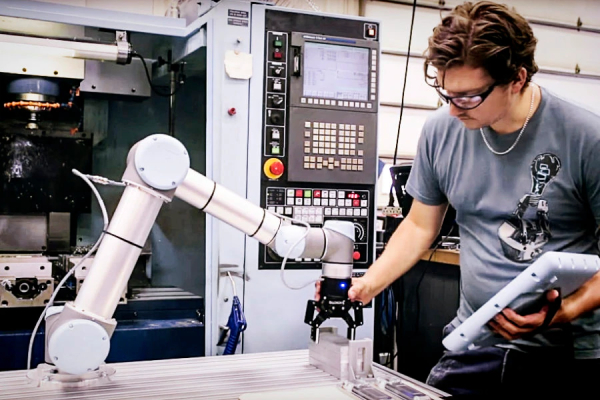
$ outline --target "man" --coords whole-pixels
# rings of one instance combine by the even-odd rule
[[[513,10],[492,2],[481,2],[476,4],[466,3],[457,7],[434,29],[426,55],[426,78],[450,107],[438,110],[425,124],[407,188],[414,201],[409,214],[391,238],[384,252],[363,277],[354,281],[349,293],[351,299],[366,303],[413,266],[436,239],[449,202],[456,210],[461,239],[461,294],[458,315],[445,329],[446,335],[546,251],[593,253],[597,252],[595,230],[600,222],[600,162],[595,160],[600,151],[600,118],[561,99],[530,81],[538,69],[534,59],[536,40],[527,21]],[[461,352],[446,352],[429,376],[428,383],[453,394],[474,396],[478,398],[556,398],[564,388],[568,399],[585,384],[589,387],[600,377],[600,294],[600,276],[595,276],[576,293],[562,300],[562,304],[547,328],[542,326],[548,312],[547,305],[534,314],[522,316],[507,308],[489,325],[506,340],[503,344]],[[547,294],[548,303],[558,300],[558,291]]]

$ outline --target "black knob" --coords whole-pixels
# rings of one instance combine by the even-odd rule
[[[280,125],[282,117],[277,113],[272,113],[270,117],[271,123],[275,125]]]

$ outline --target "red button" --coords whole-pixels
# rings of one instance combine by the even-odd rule
[[[281,59],[282,57],[282,53],[277,51],[275,51],[273,55],[275,59]]]
[[[280,161],[276,161],[269,168],[271,173],[279,176],[283,174],[284,170],[284,166],[282,162]]]
[[[360,207],[360,200],[353,200],[353,207]]]
[[[319,190],[314,190],[313,193],[313,197],[318,198],[322,197],[321,196],[321,191]]]
[[[298,188],[295,192],[295,196],[298,197],[303,197],[303,190],[299,189]]]
[[[353,258],[354,260],[358,260],[362,257],[361,256],[360,252],[356,251],[354,251],[353,254]]]

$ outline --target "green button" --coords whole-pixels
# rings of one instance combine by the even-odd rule
[[[272,154],[280,154],[280,147],[278,146],[273,146],[272,149]]]
[[[309,198],[312,196],[312,191],[310,190],[305,190],[304,193],[304,197]]]
[[[274,46],[277,47],[282,47],[283,43],[281,42],[283,41],[277,40],[274,41]]]

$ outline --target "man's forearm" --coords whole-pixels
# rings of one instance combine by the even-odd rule
[[[557,315],[555,319],[556,322],[570,322],[589,312],[590,312],[600,307],[600,273],[597,273],[578,290],[574,293],[563,300],[563,305],[561,311]]]
[[[401,223],[392,236],[383,253],[377,260],[368,270],[365,277],[377,294],[388,286],[414,266],[420,259],[423,253],[428,250],[431,244],[437,235],[420,227],[408,218]]]

